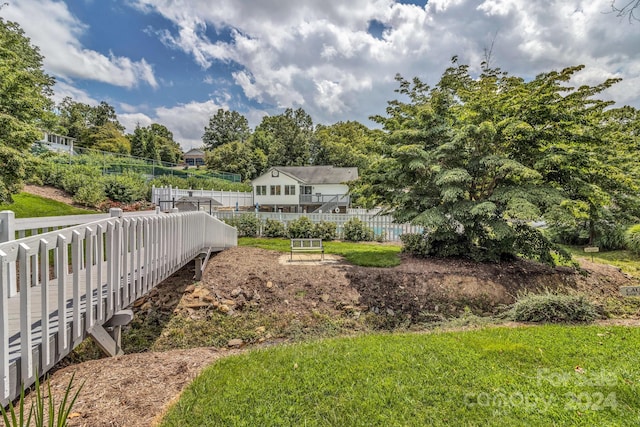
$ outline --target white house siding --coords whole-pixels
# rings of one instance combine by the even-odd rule
[[[276,206],[293,205],[299,205],[299,190],[300,192],[298,181],[282,173],[280,173],[278,177],[272,177],[269,173],[253,180],[254,202],[263,205],[272,205]],[[271,196],[270,191],[270,186],[278,184],[281,188],[281,195]],[[295,187],[295,195],[285,195],[285,185],[290,185]],[[267,195],[257,195],[256,187],[260,185],[266,186]]]

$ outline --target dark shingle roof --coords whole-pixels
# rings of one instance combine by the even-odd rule
[[[273,168],[291,176],[306,184],[335,184],[344,183],[356,180],[358,177],[358,171],[357,167],[344,167],[322,166],[301,166],[299,167],[275,167]]]

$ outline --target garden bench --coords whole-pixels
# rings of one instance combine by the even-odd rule
[[[321,260],[324,260],[324,249],[322,239],[318,238],[291,238],[291,256],[290,260],[292,260],[294,252],[321,252]]]

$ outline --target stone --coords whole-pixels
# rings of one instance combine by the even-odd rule
[[[145,297],[141,297],[143,298],[140,298],[135,301],[134,300],[133,307],[135,308],[139,307],[144,304],[147,300],[147,298]]]
[[[321,300],[326,303],[330,300],[330,296],[327,294],[322,294],[320,297]]]
[[[236,298],[237,297],[244,292],[242,290],[241,288],[236,288],[232,290],[230,295],[231,295],[232,298]]]
[[[270,281],[269,280],[266,284],[266,286],[269,290],[270,289],[273,287],[273,283]]]
[[[232,307],[237,303],[234,300],[224,299],[221,302],[221,303],[230,307]]]
[[[184,307],[192,309],[196,309],[205,308],[210,306],[211,305],[205,302],[199,302],[195,301],[197,302],[192,302],[186,303],[185,302]]]
[[[256,327],[255,331],[260,334],[264,333],[266,331],[266,327],[262,326],[258,326],[260,327]]]
[[[227,305],[225,304],[221,304],[217,307],[218,311],[219,311],[223,313],[228,313],[230,309],[231,308]]]
[[[230,348],[237,348],[241,347],[244,343],[242,339],[231,339],[230,341],[229,339],[227,346]]]
[[[200,298],[200,299],[211,295],[211,292],[206,288],[197,288],[192,292],[192,296],[195,298]]]
[[[390,308],[388,308],[387,307],[386,312],[389,316],[393,316],[395,315],[394,311]]]

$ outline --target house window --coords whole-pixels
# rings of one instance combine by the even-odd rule
[[[300,186],[300,188],[301,194],[306,195],[311,195],[313,190],[313,187],[311,186]]]
[[[295,185],[285,185],[284,187],[285,195],[294,195],[296,194],[295,189]]]
[[[271,185],[270,188],[270,195],[272,196],[281,195],[281,186],[279,185]]]
[[[259,196],[267,196],[266,185],[259,185],[255,187],[255,194]]]

